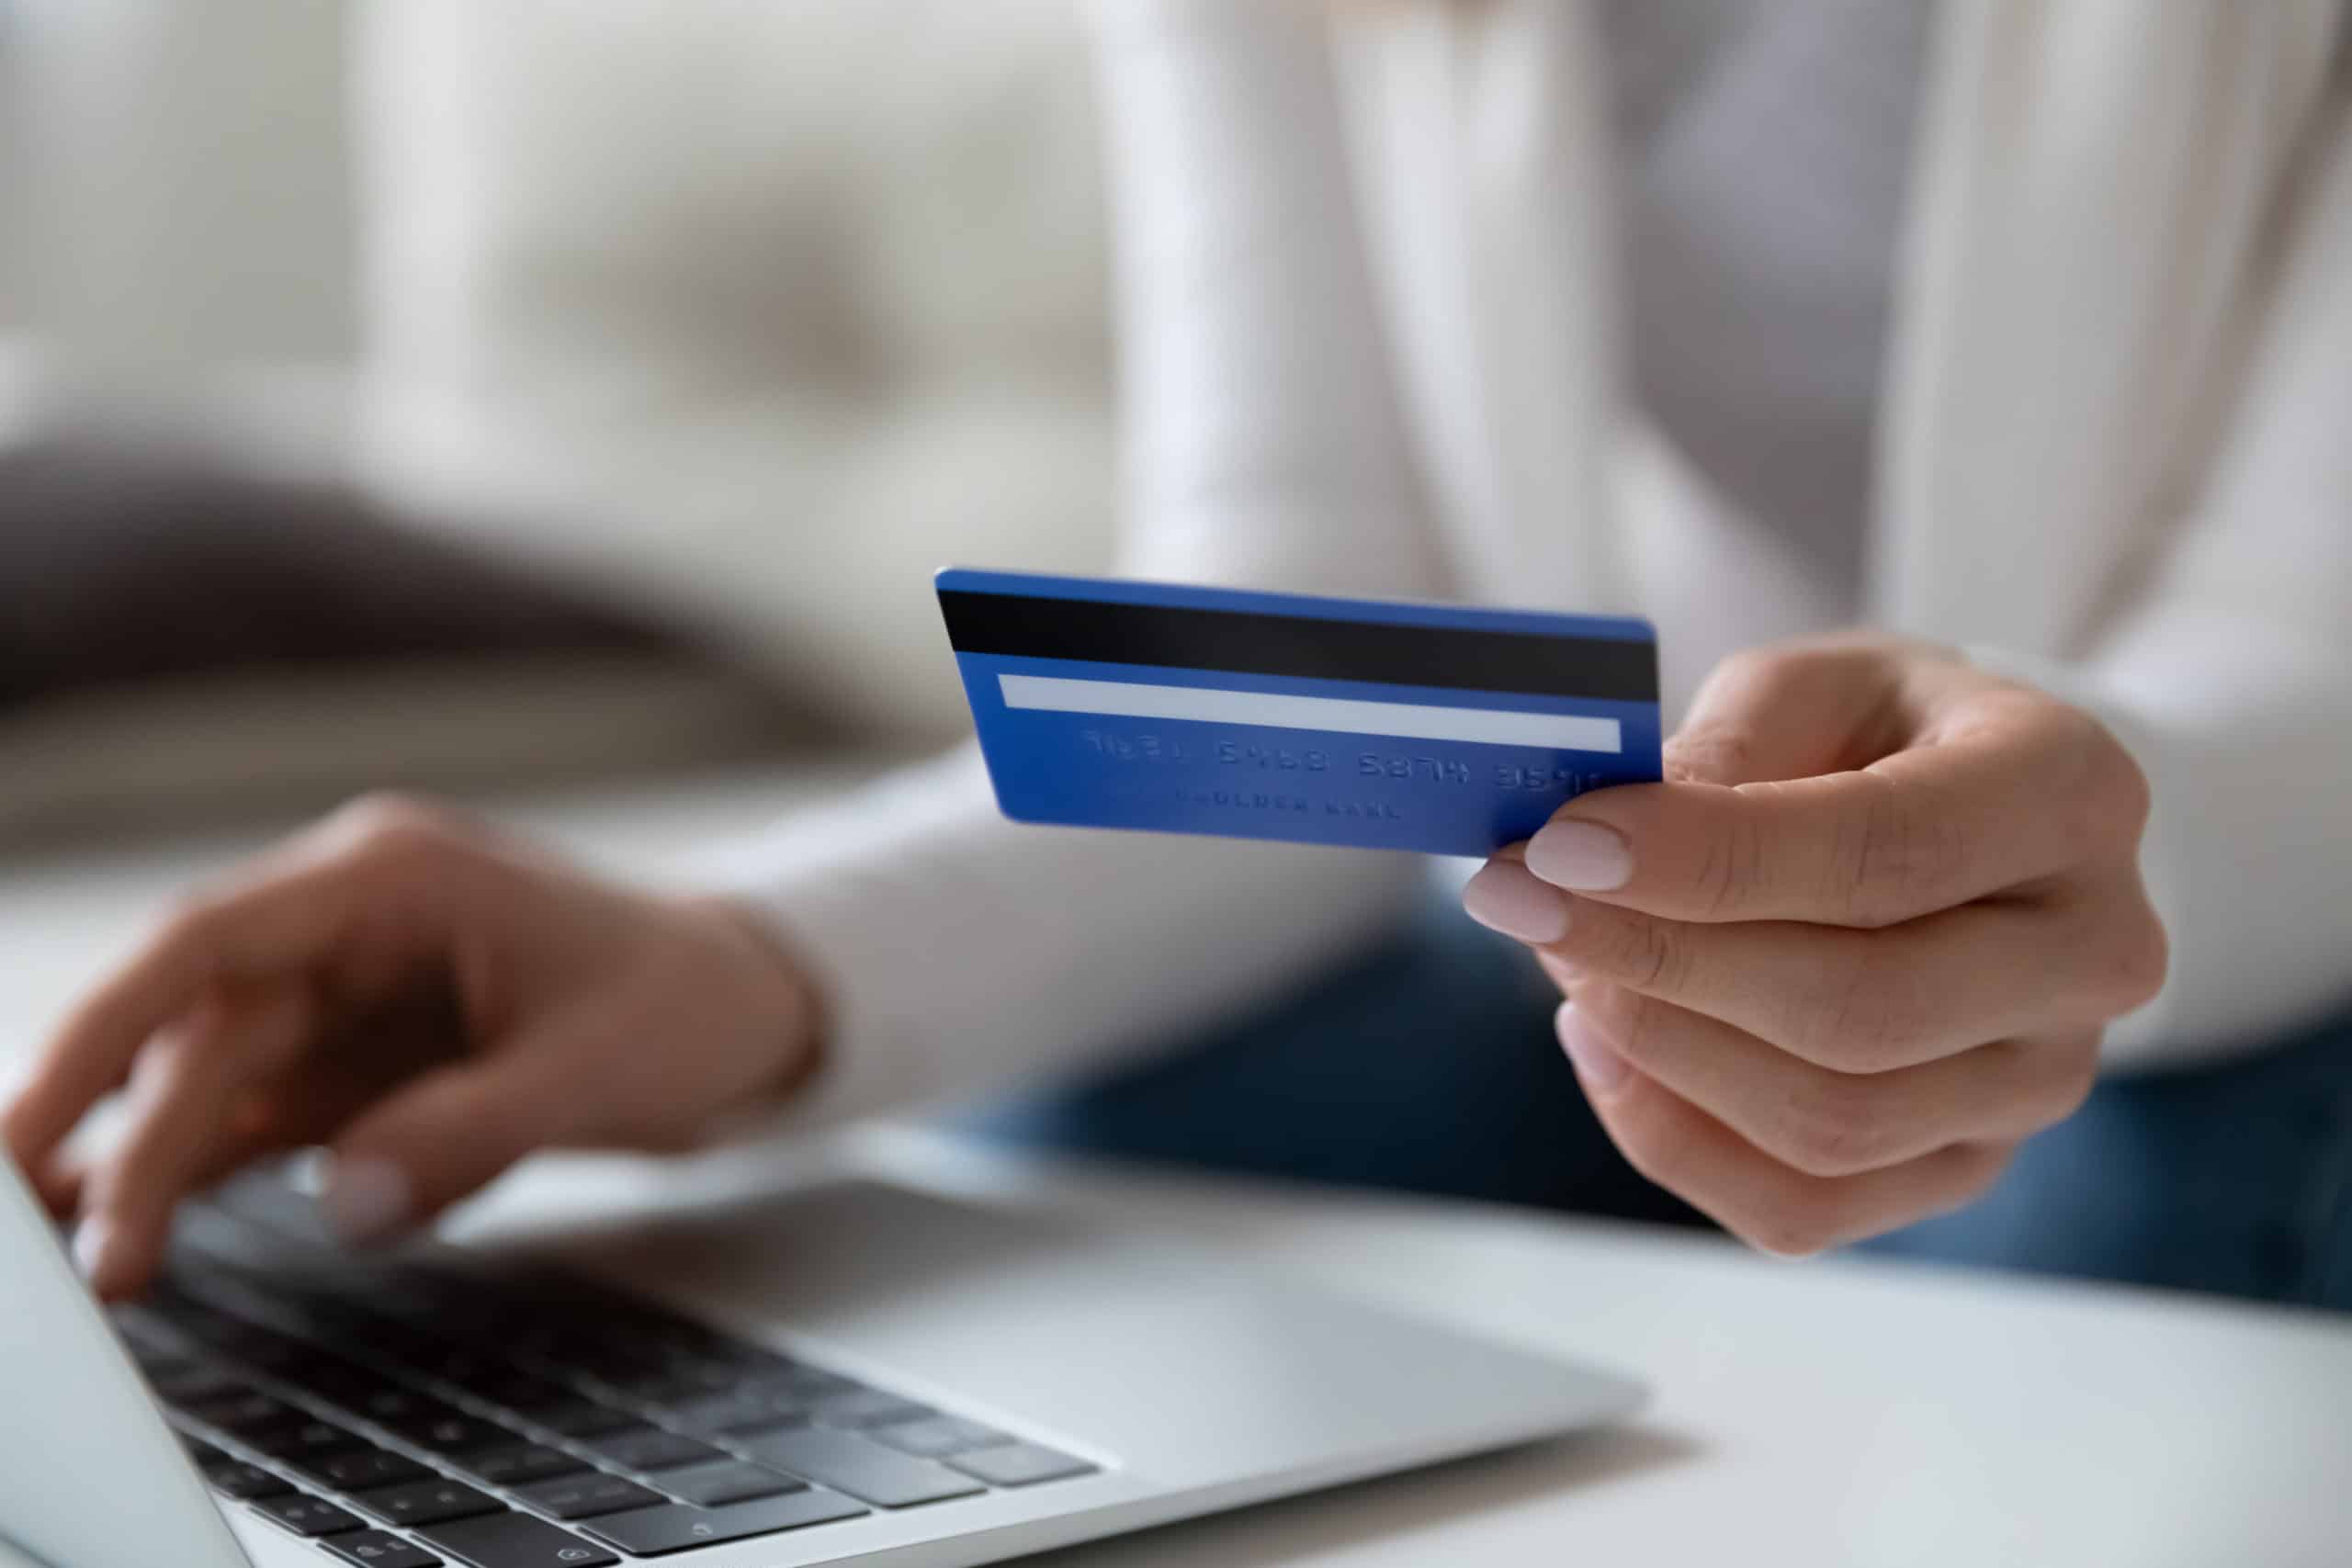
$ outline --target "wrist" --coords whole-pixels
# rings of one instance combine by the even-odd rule
[[[691,897],[682,901],[688,914],[709,926],[745,965],[749,1010],[764,1064],[756,1087],[744,1100],[748,1110],[772,1109],[800,1096],[822,1072],[831,1046],[833,1007],[815,970],[767,910],[749,899],[721,895]]]

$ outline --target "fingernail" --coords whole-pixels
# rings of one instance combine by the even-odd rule
[[[75,1229],[72,1243],[72,1253],[76,1266],[85,1280],[95,1286],[99,1284],[113,1247],[114,1229],[107,1215],[96,1213],[84,1219]]]
[[[1491,861],[1472,876],[1464,886],[1461,896],[1464,911],[1477,922],[1522,942],[1550,943],[1566,936],[1570,924],[1570,902],[1557,888],[1532,875],[1522,866],[1509,861]]]
[[[1630,848],[1622,835],[1602,823],[1564,818],[1545,825],[1529,840],[1525,853],[1528,869],[1553,886],[1577,891],[1610,891],[1623,887],[1631,877],[1634,867]]]
[[[411,1195],[409,1181],[401,1168],[383,1159],[336,1159],[330,1162],[325,1187],[320,1200],[329,1224],[345,1243],[362,1245],[381,1239],[402,1226],[410,1212]]]
[[[1623,1057],[1596,1031],[1572,1000],[1562,1004],[1555,1014],[1555,1032],[1579,1078],[1590,1093],[1605,1095],[1613,1092],[1625,1081],[1629,1069]]]

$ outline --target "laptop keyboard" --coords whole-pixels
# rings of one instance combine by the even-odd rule
[[[1092,1474],[1093,1463],[566,1276],[494,1277],[366,1260],[294,1269],[253,1266],[181,1247],[165,1280],[144,1302],[114,1310],[114,1324],[213,1492],[345,1562],[373,1568],[591,1568]]]

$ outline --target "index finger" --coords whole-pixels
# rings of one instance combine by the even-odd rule
[[[2127,758],[2086,716],[2054,705],[1890,756],[1862,768],[1791,781],[1728,785],[1695,783],[1631,785],[1594,792],[1571,802],[1526,844],[1524,863],[1539,877],[1593,899],[1683,921],[1781,919],[1863,928],[1890,925],[2051,877],[2103,848],[2133,844],[2145,800]]]
[[[265,874],[226,893],[191,904],[165,922],[130,959],[77,1006],[37,1055],[34,1066],[0,1118],[0,1140],[25,1168],[38,1168],[100,1099],[122,1082],[147,1040],[198,1003],[217,982],[262,978],[306,970],[331,949],[367,891],[365,863],[339,855]]]

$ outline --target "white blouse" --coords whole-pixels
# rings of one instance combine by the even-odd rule
[[[1955,7],[1938,21],[1913,190],[1888,173],[1904,113],[1912,8],[1855,3],[1852,49],[1813,32],[1840,6],[1755,7],[1777,20],[1717,51],[1706,82],[1619,119],[1620,176],[1656,217],[1632,239],[1682,255],[1632,295],[1634,389],[1696,473],[1697,511],[1605,501],[1575,446],[1579,418],[1619,399],[1611,319],[1579,312],[1589,281],[1529,264],[1591,241],[1593,175],[1576,161],[1577,7],[1548,0],[1381,8],[1410,48],[1349,64],[1309,7],[1248,0],[1118,0],[1102,8],[1108,143],[1118,215],[1130,479],[1122,570],[1134,575],[1418,598],[1473,594],[1649,613],[1661,625],[1669,693],[1686,693],[1716,650],[1867,611],[1906,630],[1998,644],[2036,678],[2108,716],[2149,771],[2159,803],[2144,860],[2177,946],[2167,993],[2115,1036],[2135,1061],[2240,1048],[2344,998],[2352,929],[2352,144],[2323,89],[2338,8],[2321,0],[2249,8],[2196,0],[2157,13]],[[1422,863],[1402,855],[1014,826],[998,817],[975,755],[966,749],[800,818],[731,855],[729,879],[761,895],[832,987],[838,1037],[801,1121],[864,1113],[1114,1059],[1233,1016],[1373,939],[1425,887]],[[1711,345],[1642,346],[1644,322],[1725,299],[1822,299],[1827,329],[1764,318]],[[2205,447],[2167,434],[2221,363],[2241,364],[2245,389]],[[1896,331],[1880,350],[1885,224],[1902,218]],[[1416,109],[1458,91],[1476,73],[1480,116],[1449,136]],[[2211,449],[2192,494],[2132,465]],[[1876,423],[1895,470],[1855,480],[1857,426]],[[1367,203],[1367,157],[1413,197],[1385,214]],[[2250,358],[2222,360],[2228,321],[2259,325]],[[2297,244],[2259,274],[2237,263],[2277,232]],[[1838,562],[1859,532],[1868,576],[1858,592]],[[1476,287],[1460,287],[1459,254],[1484,254]],[[2168,533],[2143,497],[2187,509]],[[1810,407],[1772,407],[1781,389],[1806,389]]]

